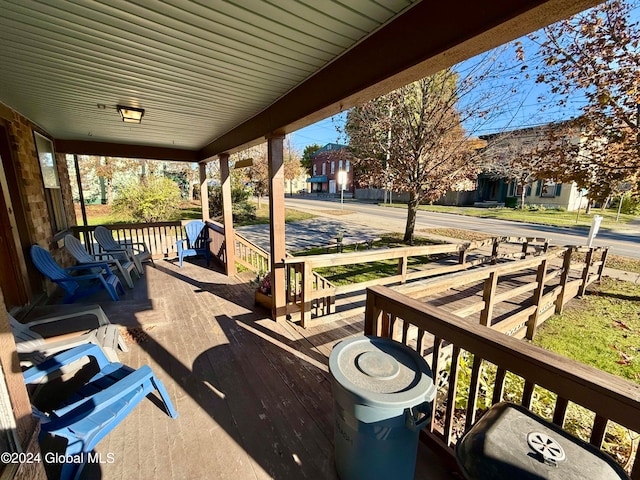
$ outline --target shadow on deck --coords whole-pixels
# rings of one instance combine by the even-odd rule
[[[252,291],[244,284],[213,269],[205,269],[197,260],[181,269],[174,263],[159,261],[156,268],[146,266],[146,273],[118,303],[96,298],[86,300],[100,303],[112,322],[127,329],[126,338],[131,351],[119,354],[121,361],[133,367],[148,364],[165,384],[179,414],[173,421],[152,401],[143,402],[95,448],[107,463],[88,465],[83,474],[84,478],[254,479],[273,478],[289,479],[294,478],[330,479],[336,477],[333,455],[333,403],[327,359],[332,347],[338,340],[363,332],[362,323],[339,322],[304,330],[288,322],[276,323],[268,317],[268,312],[254,307]],[[421,444],[416,478],[452,478],[452,474]]]

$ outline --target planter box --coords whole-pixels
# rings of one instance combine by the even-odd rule
[[[256,289],[255,294],[255,304],[259,305],[271,311],[273,306],[273,296],[269,295],[263,293]]]

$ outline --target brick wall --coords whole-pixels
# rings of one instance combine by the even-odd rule
[[[72,259],[63,247],[61,242],[55,242],[38,158],[33,132],[37,131],[50,139],[49,135],[34,125],[27,119],[14,111],[7,127],[10,145],[14,156],[14,167],[16,171],[16,177],[20,179],[20,191],[26,211],[25,216],[31,245],[36,243],[50,250],[52,254],[61,265],[68,266],[73,264]],[[69,175],[64,154],[56,154],[56,161],[67,222],[68,226],[76,225]],[[46,290],[50,295],[56,287],[46,280]],[[24,248],[26,261],[29,262],[28,245]],[[31,281],[34,292],[39,289],[36,281]]]

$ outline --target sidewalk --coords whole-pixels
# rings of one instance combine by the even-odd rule
[[[637,284],[640,284],[640,274],[638,273],[631,272],[605,267],[603,271],[603,276],[605,276],[618,280],[626,281]]]

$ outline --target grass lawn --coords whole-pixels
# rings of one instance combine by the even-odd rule
[[[640,259],[634,258],[625,257],[613,254],[609,254],[607,257],[606,266],[612,268],[629,272],[640,273]]]
[[[533,341],[536,345],[636,383],[640,385],[640,285],[604,277],[600,284],[593,286],[584,298],[571,300],[561,315],[555,315],[542,325]],[[604,442],[603,448],[628,470],[638,435],[616,424],[610,422]],[[565,425],[566,429],[586,441],[589,437],[593,414],[578,405],[570,404]]]
[[[241,222],[237,224],[239,226],[261,224],[269,224],[269,209],[268,200],[263,200],[259,209],[256,205],[256,219],[251,221]],[[288,208],[285,208],[285,223],[286,223],[310,219],[315,217],[316,215],[301,211]]]
[[[588,295],[581,299],[572,300],[565,308],[564,312],[549,319],[540,327],[533,343],[547,349],[640,384],[640,286],[632,283],[603,278],[602,282],[591,289]]]
[[[435,205],[421,205],[418,209],[427,211],[465,215],[486,218],[492,218],[538,224],[569,227],[590,227],[594,215],[599,215],[603,217],[601,228],[612,229],[623,225],[638,217],[634,215],[621,214],[618,222],[616,222],[617,210],[610,210],[592,209],[588,215],[582,211],[578,214],[577,212],[560,211],[551,209],[529,210],[506,208],[455,207]],[[394,204],[389,206],[400,208],[406,208],[406,204]]]
[[[337,286],[353,284],[386,277],[397,274],[398,262],[397,258],[388,260],[330,267],[315,269],[318,273]],[[380,241],[375,242],[373,248],[384,248],[405,246],[402,242],[402,234],[398,233],[396,234],[387,234],[382,236]],[[429,256],[419,256],[409,258],[408,263],[408,268],[428,263],[430,259]],[[325,246],[294,253],[295,256],[327,254]],[[418,237],[414,237],[414,246],[438,244],[439,242],[426,238]],[[355,245],[349,245],[344,247],[343,253],[355,251]]]

